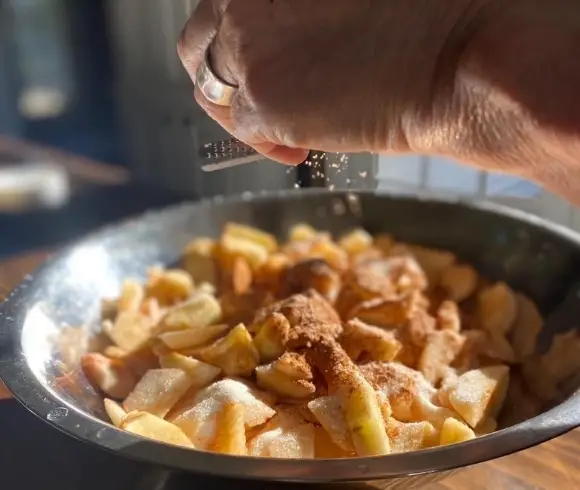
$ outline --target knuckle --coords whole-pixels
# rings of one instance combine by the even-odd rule
[[[233,127],[243,140],[248,141],[256,139],[255,135],[262,132],[263,125],[259,114],[255,110],[244,95],[245,94],[239,92],[234,99],[231,108],[231,116]]]
[[[233,122],[237,125],[243,125],[248,119],[252,112],[247,100],[242,92],[238,92],[234,98],[232,102],[231,110],[232,118]]]
[[[232,0],[212,0],[213,9],[216,16],[221,17],[227,14],[228,8],[231,1]]]
[[[301,134],[301,124],[295,121],[295,117],[288,117],[288,113],[280,112],[274,109],[267,104],[261,103],[257,103],[246,96],[245,92],[242,92],[237,95],[231,108],[231,113],[232,121],[237,133],[246,141],[267,141],[286,146],[293,147],[299,147],[304,138]]]
[[[277,141],[282,145],[292,148],[298,148],[302,146],[301,141],[303,141],[296,132],[292,128],[287,125],[281,125],[273,128],[273,132]]]

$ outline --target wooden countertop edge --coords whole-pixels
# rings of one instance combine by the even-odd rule
[[[129,179],[129,173],[126,169],[116,166],[100,162],[78,155],[63,152],[59,150],[26,141],[21,140],[4,135],[0,135],[0,150],[9,153],[20,156],[38,160],[40,162],[47,161],[62,165],[68,171],[73,175],[83,178],[89,181],[112,185],[126,183]]]

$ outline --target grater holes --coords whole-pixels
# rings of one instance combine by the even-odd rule
[[[199,150],[199,155],[204,161],[201,167],[207,171],[211,171],[222,168],[226,168],[263,159],[254,149],[234,138],[204,144]]]

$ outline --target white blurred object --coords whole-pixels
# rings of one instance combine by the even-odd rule
[[[0,212],[19,212],[36,208],[42,208],[55,209],[67,203],[71,193],[69,177],[65,169],[56,164],[40,162],[23,164],[12,166],[0,167]]]
[[[11,30],[21,85],[21,89],[18,99],[18,110],[23,117],[34,120],[56,118],[65,112],[72,99],[75,88],[74,77],[71,64],[71,49],[69,37],[69,27],[66,20],[66,6],[64,0],[8,0],[7,5],[8,26]]]
[[[58,89],[51,87],[44,87],[36,86],[24,90],[20,95],[18,105],[20,114],[29,119],[39,119],[54,118],[59,116],[65,111],[68,100],[65,93]]]

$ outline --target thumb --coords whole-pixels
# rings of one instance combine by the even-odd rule
[[[289,165],[298,165],[306,160],[309,152],[308,150],[299,148],[292,148],[267,142],[260,142],[262,143],[249,144],[257,151],[268,158],[281,163]]]

